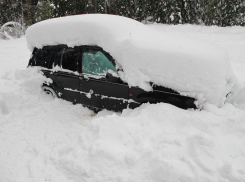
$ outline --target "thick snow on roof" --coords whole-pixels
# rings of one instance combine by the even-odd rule
[[[230,64],[228,53],[219,46],[206,42],[187,37],[160,32],[132,19],[113,15],[91,14],[87,15],[78,15],[52,19],[40,22],[29,27],[26,33],[28,46],[31,50],[35,47],[40,48],[46,45],[66,44],[71,47],[81,45],[96,45],[101,47],[112,55],[118,64],[125,71],[119,73],[120,77],[131,86],[138,86],[146,90],[150,90],[149,81],[154,82],[156,84],[171,88],[179,92],[184,95],[188,95],[196,98],[200,101],[208,101],[219,106],[223,103],[225,97],[229,92],[235,81]]]

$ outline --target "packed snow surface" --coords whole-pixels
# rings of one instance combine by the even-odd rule
[[[28,46],[32,51],[34,47],[41,48],[46,45],[66,44],[71,47],[82,45],[96,45],[102,47],[105,51],[109,52],[116,61],[118,66],[122,66],[124,72],[119,72],[119,76],[131,86],[138,86],[146,90],[151,90],[149,82],[171,88],[179,92],[183,95],[187,95],[196,98],[202,103],[207,101],[218,106],[223,105],[226,96],[230,91],[236,80],[231,67],[228,54],[223,48],[209,42],[194,39],[183,35],[179,35],[161,32],[136,21],[128,18],[113,15],[92,14],[88,15],[80,15],[57,18],[40,22],[28,28],[26,35]]]
[[[149,25],[163,32],[168,32],[173,35],[185,35],[210,41],[223,47],[228,51],[235,74],[239,81],[232,90],[232,94],[228,99],[223,107],[219,108],[212,104],[205,103],[203,110],[183,110],[168,104],[145,104],[134,110],[126,109],[121,113],[115,113],[107,111],[101,111],[96,115],[80,105],[73,105],[69,102],[59,99],[54,99],[44,94],[40,87],[43,82],[48,80],[38,72],[38,68],[26,69],[30,55],[25,38],[13,40],[0,40],[0,182],[79,182],[83,181],[104,182],[157,182],[161,181],[174,182],[245,182],[245,54],[244,50],[245,44],[245,28],[233,27],[226,28],[184,25],[167,26],[159,24]],[[235,33],[242,29],[241,33]]]

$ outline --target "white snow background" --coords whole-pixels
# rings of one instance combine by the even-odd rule
[[[25,37],[13,40],[0,40],[0,182],[80,182],[85,181],[112,182],[153,182],[157,181],[172,182],[229,182],[240,182],[245,181],[245,51],[245,27],[225,27],[227,28],[187,25],[170,25],[154,24],[148,26],[175,35],[184,35],[209,41],[219,45],[228,51],[234,72],[239,80],[233,90],[233,94],[221,109],[211,104],[205,104],[203,110],[183,110],[168,104],[145,104],[135,110],[127,109],[120,113],[116,113],[108,111],[102,111],[94,116],[92,112],[80,105],[73,105],[65,100],[51,98],[41,92],[40,84],[46,79],[41,74],[37,74],[37,69],[26,69],[30,56]]]

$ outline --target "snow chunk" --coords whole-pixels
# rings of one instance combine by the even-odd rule
[[[227,94],[235,83],[235,78],[230,63],[228,53],[220,47],[204,41],[178,35],[174,35],[160,32],[131,19],[113,15],[91,14],[89,15],[80,15],[57,18],[40,22],[28,28],[26,35],[28,46],[31,51],[34,47],[41,48],[46,45],[66,44],[71,47],[82,45],[96,45],[101,47],[112,55],[117,62],[118,66],[122,66],[124,72],[120,72],[119,76],[131,86],[138,86],[146,90],[152,90],[148,82],[154,82],[155,84],[174,89],[182,94],[197,98],[202,102],[207,101],[218,106],[222,105]]]

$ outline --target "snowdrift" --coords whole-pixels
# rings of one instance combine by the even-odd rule
[[[231,182],[238,181],[244,182],[245,176],[244,172],[245,150],[245,127],[244,122],[245,112],[236,108],[229,103],[220,109],[210,104],[205,104],[205,110],[183,110],[169,104],[162,103],[156,104],[145,104],[134,110],[126,109],[120,114],[107,111],[102,111],[93,117],[91,111],[79,104],[75,105],[61,99],[54,99],[43,93],[40,86],[44,81],[50,81],[39,73],[37,67],[24,70],[14,70],[0,76],[0,84],[5,84],[6,92],[0,89],[0,141],[1,151],[0,166],[4,166],[0,172],[1,181],[40,182],[48,181],[63,182],[79,182],[84,181],[105,182],[157,182],[162,181],[177,182],[218,181]]]
[[[30,55],[24,38],[9,40],[0,40],[0,130],[0,167],[0,182],[75,182],[88,181],[99,182],[103,181],[110,182],[157,182],[161,181],[176,182],[245,182],[245,176],[245,92],[245,56],[244,52],[245,42],[245,35],[206,34],[202,33],[191,33],[192,36],[215,42],[228,49],[232,63],[234,71],[242,85],[233,88],[238,91],[231,101],[233,105],[226,103],[221,109],[209,104],[204,104],[204,110],[183,110],[167,104],[146,104],[134,110],[127,109],[121,114],[105,111],[100,112],[95,116],[91,118],[91,112],[80,104],[76,105],[61,99],[53,99],[42,93],[40,87],[43,82],[49,80],[37,73],[39,69],[25,69]],[[184,34],[181,28],[177,28],[171,34]]]
[[[32,50],[34,47],[41,48],[46,45],[66,44],[71,47],[82,45],[96,45],[101,47],[106,51],[110,53],[116,61],[118,67],[122,67],[124,71],[119,73],[120,77],[131,86],[138,86],[146,90],[151,90],[149,83],[150,81],[163,86],[174,89],[182,94],[197,98],[201,102],[207,101],[218,106],[222,105],[231,88],[234,84],[235,80],[229,59],[228,53],[220,47],[210,43],[178,35],[174,35],[158,31],[144,25],[144,24],[128,18],[113,15],[92,14],[88,15],[80,15],[57,18],[40,22],[28,28],[26,34],[29,49]]]

